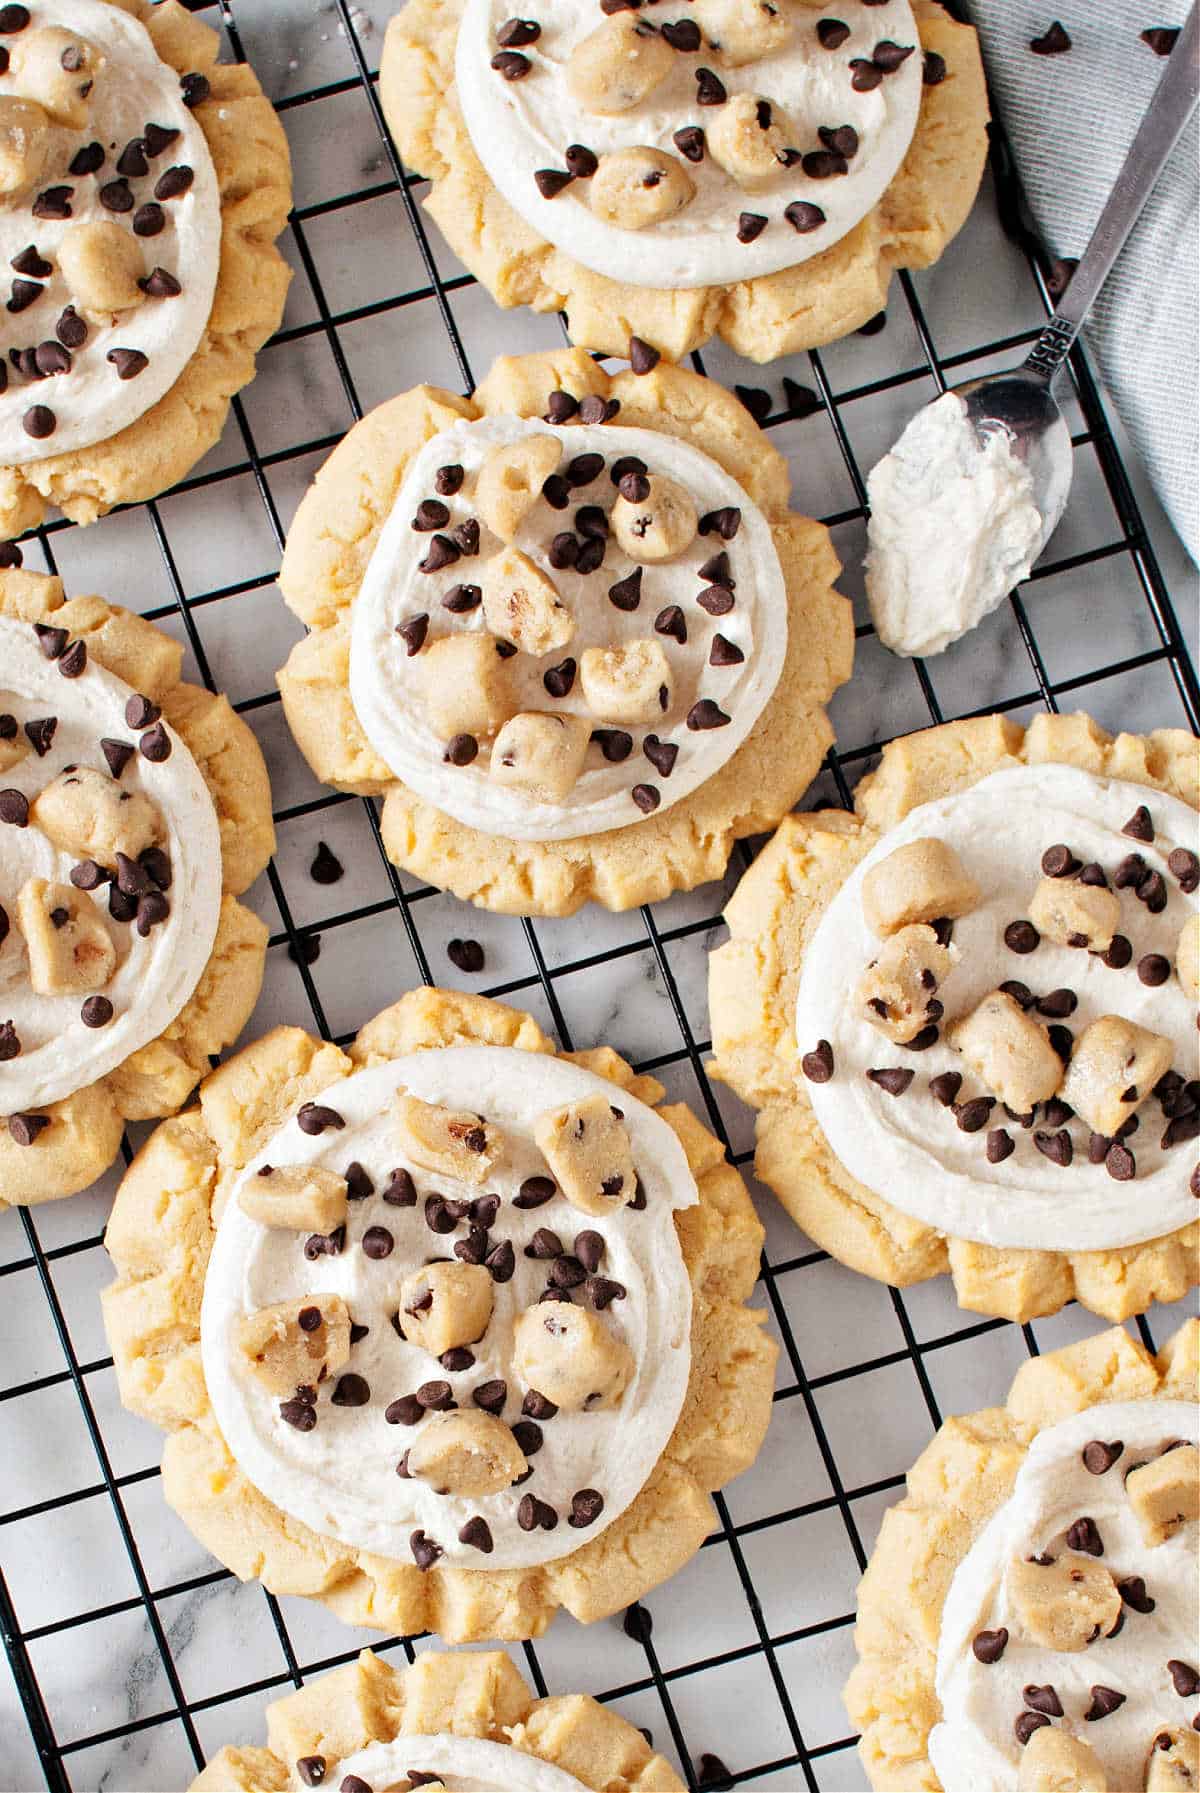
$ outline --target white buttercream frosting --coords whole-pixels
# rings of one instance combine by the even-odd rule
[[[873,621],[881,641],[895,653],[912,656],[937,654],[979,624],[1029,572],[1041,546],[1043,527],[1028,466],[1015,453],[1007,433],[997,430],[980,443],[959,395],[949,391],[915,415],[891,451],[873,469],[868,479],[869,519],[866,583]]]
[[[909,0],[887,0],[884,5],[847,0],[832,11],[851,33],[835,50],[822,48],[816,33],[821,13],[809,5],[780,0],[793,26],[784,46],[753,63],[728,68],[707,42],[696,54],[678,53],[675,71],[634,109],[610,117],[583,112],[569,90],[565,69],[572,49],[604,21],[599,6],[575,0],[544,0],[537,13],[542,35],[521,51],[533,64],[524,80],[507,81],[489,65],[498,48],[497,30],[512,14],[506,0],[467,0],[458,39],[455,83],[476,152],[504,197],[537,233],[599,275],[636,286],[687,288],[746,280],[804,262],[839,241],[877,205],[900,168],[914,133],[921,99],[923,55]],[[709,157],[683,164],[696,187],[695,197],[678,215],[638,232],[608,223],[589,208],[587,180],[576,180],[554,199],[543,198],[533,178],[538,170],[563,168],[566,148],[580,143],[597,154],[642,145],[678,157],[673,135],[681,128],[711,126],[716,108],[697,105],[696,68],[711,68],[731,97],[745,93],[767,98],[788,117],[799,152],[819,151],[818,129],[852,125],[860,144],[844,175],[811,179],[799,164],[781,168],[761,190],[745,191]],[[881,40],[912,48],[913,53],[872,92],[853,89],[851,61],[870,58]],[[826,216],[819,228],[799,235],[783,216],[793,201],[815,204]],[[663,4],[645,17],[656,27],[693,17],[691,5]],[[754,241],[738,242],[738,219],[744,211],[768,217],[768,225]]]
[[[42,295],[21,312],[4,312],[2,353],[54,340],[57,319],[75,299],[58,265],[58,247],[72,226],[96,221],[115,222],[131,233],[138,208],[154,202],[154,187],[169,168],[184,166],[194,171],[192,185],[182,196],[160,202],[166,224],[157,235],[135,236],[147,277],[159,266],[175,277],[183,290],[175,297],[147,297],[136,307],[90,326],[85,344],[73,350],[70,372],[32,381],[9,364],[7,389],[0,397],[0,463],[23,464],[106,440],[142,416],[173,386],[202,339],[212,306],[221,248],[220,201],[214,167],[203,132],[182,99],[178,72],[160,60],[145,26],[118,6],[95,0],[49,0],[31,5],[28,32],[52,25],[85,37],[107,60],[95,78],[88,123],[78,130],[52,123],[49,157],[43,174],[32,187],[0,202],[0,260],[6,265],[32,243],[53,270],[38,283]],[[101,204],[100,188],[121,178],[116,164],[126,146],[152,123],[180,134],[148,164],[148,174],[128,177],[134,208],[119,214]],[[34,218],[31,208],[38,195],[55,186],[69,189],[70,219]],[[106,355],[115,348],[139,350],[149,363],[135,378],[121,379]],[[57,422],[52,434],[36,441],[22,426],[23,415],[34,405],[50,407]],[[77,177],[69,172],[77,151],[100,144],[106,158],[98,171]],[[0,76],[0,97],[20,91],[12,72]],[[14,55],[21,35],[3,39]]]
[[[0,1115],[38,1109],[93,1083],[165,1031],[194,991],[210,958],[220,913],[222,881],[220,834],[211,794],[183,739],[167,728],[172,750],[167,760],[153,764],[135,751],[121,777],[120,790],[144,793],[159,808],[172,869],[169,917],[143,937],[134,926],[109,920],[105,885],[93,897],[118,951],[117,969],[102,993],[113,1003],[114,1019],[101,1029],[84,1026],[79,995],[37,995],[30,985],[25,950],[17,926],[17,895],[30,877],[66,882],[76,859],[53,844],[32,821],[24,827],[0,823],[0,903],[13,926],[0,950],[0,1022],[12,1021],[21,1042],[21,1055],[0,1063]],[[42,758],[32,751],[0,775],[0,786],[33,799],[66,766],[74,764],[109,774],[99,741],[106,737],[138,744],[123,715],[133,689],[92,660],[78,679],[62,678],[56,663],[43,657],[31,626],[0,617],[0,714],[13,715],[21,729],[28,720],[57,717],[50,749]]]
[[[1146,953],[1173,959],[1181,924],[1198,908],[1166,868],[1167,855],[1176,847],[1195,847],[1196,815],[1182,800],[1055,763],[1000,770],[964,791],[918,807],[878,842],[838,891],[806,948],[797,1002],[796,1037],[801,1054],[826,1038],[834,1049],[835,1073],[828,1083],[803,1085],[829,1144],[850,1173],[901,1211],[952,1236],[998,1246],[1084,1251],[1128,1245],[1174,1231],[1195,1218],[1196,1203],[1187,1186],[1195,1155],[1185,1144],[1162,1149],[1165,1120],[1153,1096],[1142,1105],[1138,1130],[1127,1142],[1136,1157],[1136,1179],[1119,1183],[1087,1158],[1088,1129],[1073,1119],[1074,1162],[1063,1168],[1039,1154],[1028,1131],[996,1105],[988,1125],[1007,1128],[1016,1150],[998,1165],[987,1162],[984,1131],[967,1134],[929,1092],[929,1079],[945,1071],[964,1073],[961,1100],[994,1093],[978,1086],[943,1034],[1005,980],[1019,980],[1040,996],[1065,987],[1077,993],[1078,1006],[1066,1023],[1076,1037],[1100,1015],[1116,1014],[1173,1039],[1176,1068],[1186,1077],[1195,1067],[1195,1012],[1176,976],[1156,988],[1141,983],[1135,967]],[[942,1038],[922,1053],[897,1046],[868,1024],[852,994],[879,945],[863,919],[862,886],[866,871],[904,843],[930,836],[949,842],[982,890],[981,906],[954,924],[955,962],[937,991],[946,1011]],[[1032,955],[1015,955],[1003,943],[1006,925],[1028,915],[1045,849],[1064,842],[1083,863],[1099,862],[1108,873],[1133,849],[1166,878],[1166,909],[1154,916],[1129,888],[1120,892],[1121,931],[1132,942],[1132,963],[1116,971],[1088,952],[1043,942]],[[895,1098],[866,1077],[869,1069],[899,1066],[917,1073],[905,1094]],[[1149,808],[1157,834],[1149,845],[1120,832],[1142,803]]]
[[[1100,1756],[1110,1789],[1140,1788],[1150,1741],[1162,1727],[1191,1725],[1197,1703],[1176,1693],[1166,1664],[1172,1659],[1197,1664],[1197,1523],[1191,1520],[1160,1546],[1146,1547],[1125,1493],[1123,1476],[1176,1440],[1197,1441],[1197,1409],[1193,1402],[1149,1400],[1093,1406],[1041,1432],[1032,1443],[1009,1498],[986,1526],[954,1573],[943,1611],[937,1659],[936,1688],[944,1719],[929,1734],[929,1756],[943,1788],[985,1793],[1016,1793],[1022,1749],[1012,1726],[1027,1704],[1021,1691],[1027,1686],[1053,1687],[1064,1712],[1057,1724],[1087,1742]],[[1144,1614],[1126,1603],[1117,1635],[1098,1638],[1082,1652],[1054,1653],[1026,1637],[1006,1590],[1006,1570],[1012,1560],[1065,1552],[1067,1529],[1080,1517],[1093,1519],[1104,1549],[1098,1561],[1118,1581],[1141,1576],[1155,1609]],[[1113,1467],[1098,1476],[1087,1471],[1081,1451],[1093,1439],[1124,1445]],[[981,1664],[972,1651],[972,1639],[981,1631],[1004,1628],[1010,1635],[999,1661]],[[1084,1719],[1096,1684],[1125,1694],[1125,1703],[1100,1721]]]
[[[586,1793],[586,1784],[553,1763],[508,1744],[440,1733],[404,1735],[390,1742],[376,1742],[337,1763],[339,1776],[354,1775],[376,1793],[408,1781],[409,1770],[437,1774],[448,1793]]]
[[[415,457],[376,544],[353,611],[349,682],[355,711],[375,753],[417,794],[470,827],[520,840],[571,839],[638,822],[642,813],[629,793],[640,782],[654,785],[663,811],[710,779],[744,741],[776,688],[787,647],[787,594],[768,520],[732,477],[701,451],[659,432],[609,425],[560,427],[499,415],[455,424],[427,442]],[[565,511],[539,498],[522,523],[515,544],[554,582],[575,620],[575,634],[567,647],[539,657],[521,653],[506,664],[522,709],[589,716],[595,727],[620,726],[633,734],[633,752],[622,763],[609,762],[594,741],[578,781],[561,803],[540,802],[489,779],[489,745],[465,768],[446,763],[446,742],[430,726],[424,709],[422,653],[410,656],[395,630],[410,617],[429,615],[428,643],[453,632],[488,632],[482,608],[454,616],[440,601],[455,584],[480,582],[483,564],[503,546],[483,525],[479,556],[461,559],[431,575],[418,570],[432,537],[411,527],[417,505],[435,494],[435,472],[444,465],[462,465],[466,476],[460,492],[445,499],[452,528],[475,515],[472,496],[476,476],[489,448],[546,433],[562,441],[564,466],[582,454],[603,454],[606,466],[592,483],[575,489]],[[619,611],[607,596],[610,586],[632,574],[634,565],[610,535],[603,565],[590,574],[550,566],[548,547],[584,504],[609,509],[617,495],[609,470],[621,457],[634,457],[686,487],[700,515],[733,506],[742,513],[734,539],[702,534],[674,561],[644,567],[641,602],[635,611]],[[610,647],[649,637],[664,649],[675,681],[670,708],[651,724],[625,725],[589,711],[578,679],[563,699],[549,696],[542,679],[549,668],[592,647]],[[725,615],[710,616],[696,601],[708,583],[698,571],[718,551],[727,552],[736,586],[734,607]],[[698,731],[686,727],[688,711],[701,698],[713,699],[731,719],[726,726]],[[666,777],[642,754],[643,741],[652,733],[680,750]],[[654,632],[655,618],[670,604],[684,612],[687,642]],[[742,663],[712,667],[709,654],[718,633],[742,651]]]
[[[591,1073],[549,1056],[493,1047],[456,1047],[421,1052],[355,1074],[331,1087],[321,1100],[345,1118],[345,1128],[306,1136],[292,1117],[248,1165],[240,1181],[255,1177],[260,1165],[314,1164],[339,1173],[357,1161],[374,1181],[376,1194],[350,1204],[344,1250],[308,1262],[302,1235],[252,1222],[237,1203],[237,1184],[221,1220],[206,1277],[202,1316],[202,1350],[206,1383],[222,1433],[245,1475],[276,1505],[321,1533],[380,1555],[411,1562],[411,1535],[418,1528],[443,1549],[445,1562],[482,1570],[522,1567],[554,1560],[594,1537],[627,1508],[657,1463],[678,1419],[689,1377],[691,1292],[674,1225],[675,1210],[695,1204],[698,1194],[678,1138],[649,1108]],[[421,1480],[397,1478],[396,1465],[420,1432],[385,1420],[386,1405],[431,1380],[449,1381],[459,1407],[472,1411],[472,1390],[497,1378],[509,1385],[503,1419],[517,1421],[525,1391],[513,1366],[513,1324],[546,1286],[548,1264],[523,1255],[538,1228],[556,1231],[566,1250],[581,1229],[599,1231],[606,1247],[600,1272],[627,1290],[602,1316],[634,1354],[636,1371],[615,1407],[558,1414],[543,1423],[544,1443],[529,1460],[534,1475],[520,1487],[480,1498],[440,1494]],[[447,1236],[432,1233],[424,1218],[425,1198],[435,1192],[460,1200],[482,1192],[412,1167],[419,1201],[410,1209],[383,1203],[380,1195],[393,1168],[406,1165],[389,1117],[391,1097],[402,1085],[425,1101],[476,1111],[505,1131],[510,1142],[485,1187],[502,1198],[490,1240],[513,1243],[517,1270],[510,1281],[495,1283],[493,1316],[467,1370],[450,1372],[421,1346],[399,1337],[391,1325],[403,1276],[438,1256],[450,1256],[469,1223]],[[299,1433],[279,1418],[279,1399],[234,1367],[239,1317],[277,1301],[331,1291],[343,1296],[353,1321],[370,1329],[352,1348],[347,1370],[365,1378],[372,1393],[366,1406],[336,1406],[322,1389],[316,1429]],[[559,1195],[532,1211],[512,1206],[523,1180],[547,1173],[532,1136],[538,1114],[597,1093],[620,1105],[647,1205],[587,1218]],[[554,1530],[521,1531],[515,1513],[526,1492],[553,1506],[560,1517]],[[583,1530],[568,1525],[573,1493],[599,1491],[605,1504],[597,1521]],[[458,1540],[460,1528],[478,1514],[490,1527],[495,1550],[485,1555]],[[386,1226],[396,1242],[389,1257],[368,1259],[360,1242],[368,1226]]]

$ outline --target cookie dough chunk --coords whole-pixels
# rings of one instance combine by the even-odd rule
[[[1096,1636],[1110,1633],[1122,1610],[1122,1600],[1111,1572],[1087,1556],[1068,1553],[1048,1563],[1018,1559],[1010,1564],[1007,1575],[1008,1594],[1026,1635],[1038,1645],[1059,1653],[1075,1653],[1086,1648]]]
[[[608,19],[573,49],[567,65],[567,84],[574,99],[585,112],[606,116],[623,114],[641,103],[671,74],[675,65],[675,52],[649,23],[623,12]]]
[[[696,508],[688,492],[677,482],[664,475],[639,475],[635,473],[624,477],[610,517],[612,530],[620,547],[636,562],[651,565],[670,561],[685,551],[696,538],[699,524]]]
[[[967,873],[953,847],[934,836],[904,844],[873,866],[862,880],[863,915],[869,929],[883,939],[906,926],[943,919],[957,919],[971,912],[980,903],[979,885]]]
[[[575,622],[570,610],[563,602],[556,586],[523,552],[510,546],[486,564],[482,573],[483,613],[491,632],[529,655],[540,656],[567,646],[575,633]]]
[[[347,1186],[345,1178],[318,1167],[305,1165],[275,1167],[267,1165],[242,1183],[237,1203],[245,1213],[264,1226],[285,1228],[328,1235],[344,1222],[347,1209]]]
[[[889,938],[877,956],[871,960],[858,987],[856,999],[862,1007],[869,1023],[886,1037],[903,1045],[910,1041],[929,1023],[931,1006],[936,1003],[936,991],[952,965],[951,951],[940,944],[933,928],[919,924],[903,928]]]
[[[1032,1793],[1108,1793],[1107,1780],[1102,1763],[1093,1748],[1083,1740],[1048,1724],[1033,1732],[1025,1748],[1021,1762],[1021,1784]]]
[[[549,435],[535,434],[512,443],[498,445],[489,452],[478,474],[474,496],[475,508],[483,524],[507,544],[514,540],[523,520],[540,496],[543,483],[555,472],[561,458],[559,439]],[[505,633],[493,623],[494,632]]]
[[[692,202],[696,187],[680,161],[670,154],[648,146],[635,146],[604,153],[590,182],[589,202],[594,213],[608,224],[632,231],[642,230],[678,214]]]
[[[499,1130],[471,1111],[458,1111],[425,1102],[401,1089],[396,1096],[393,1108],[401,1149],[422,1168],[477,1186],[485,1183],[503,1148],[503,1138]]]
[[[630,1139],[621,1114],[598,1094],[541,1116],[535,1127],[535,1139],[570,1205],[590,1216],[607,1215],[635,1198],[637,1182]]]
[[[68,30],[51,26],[23,32],[11,45],[9,70],[16,93],[40,106],[53,122],[74,131],[86,127],[90,111],[90,100],[96,79],[106,65],[106,58],[85,38]]]
[[[722,64],[728,67],[738,67],[761,59],[782,49],[790,37],[792,28],[785,0],[696,0],[692,10],[707,40],[713,45]]]
[[[765,96],[742,92],[730,98],[719,110],[706,131],[707,148],[714,160],[746,191],[755,191],[774,178],[785,163],[786,153],[794,139],[791,125],[783,112]]]
[[[141,304],[144,296],[138,284],[144,273],[144,261],[138,240],[131,231],[112,221],[98,220],[69,226],[58,248],[59,265],[77,310],[91,321],[100,322]]]
[[[46,113],[32,101],[11,95],[0,96],[0,195],[11,195],[30,187],[42,177],[48,160],[50,141],[50,126]]]
[[[1193,916],[1186,921],[1181,928],[1176,949],[1175,964],[1180,983],[1193,1001],[1200,1001],[1200,916]]]
[[[1181,1445],[1166,1451],[1156,1459],[1132,1470],[1125,1479],[1126,1492],[1146,1544],[1155,1547],[1167,1541],[1186,1522],[1200,1517],[1200,1453],[1193,1445]]]
[[[439,1492],[478,1497],[499,1492],[511,1486],[527,1469],[526,1459],[509,1427],[500,1419],[483,1411],[458,1411],[430,1415],[425,1419],[408,1454],[408,1473],[429,1482]]]
[[[1147,1098],[1162,1075],[1171,1068],[1172,1041],[1117,1015],[1104,1015],[1092,1023],[1079,1038],[1062,1086],[1062,1096],[1096,1133],[1113,1136]]]
[[[985,997],[976,1008],[950,1031],[950,1041],[987,1090],[1018,1114],[1026,1114],[1055,1094],[1063,1077],[1062,1061],[1043,1030],[1008,993],[996,989]]]
[[[667,656],[658,642],[648,639],[637,639],[625,644],[610,648],[588,648],[581,657],[579,671],[583,696],[593,715],[599,720],[612,723],[635,724],[659,719],[670,706],[674,678]]]
[[[514,1327],[514,1365],[525,1388],[537,1392],[565,1411],[592,1411],[614,1405],[619,1400],[636,1368],[629,1349],[596,1315],[583,1308],[555,1302],[539,1304],[523,1312]]]
[[[490,763],[490,777],[498,784],[522,788],[539,801],[559,802],[569,794],[583,769],[591,737],[591,726],[585,718],[541,712],[530,712],[511,717],[496,736]]]
[[[1195,1730],[1177,1726],[1157,1732],[1150,1747],[1145,1768],[1145,1793],[1193,1793],[1200,1784],[1200,1739]]]
[[[1061,945],[1101,952],[1107,951],[1120,924],[1120,903],[1117,894],[1101,885],[1091,886],[1074,880],[1048,877],[1040,880],[1030,905],[1030,918],[1042,937]]]
[[[105,921],[87,893],[66,884],[31,878],[22,888],[18,900],[18,915],[28,954],[30,981],[35,992],[45,995],[82,995],[100,990],[108,983],[116,967],[117,953]]]
[[[493,1308],[493,1282],[487,1269],[478,1265],[447,1261],[434,1263],[405,1277],[400,1288],[399,1323],[406,1338],[438,1357],[448,1350],[473,1344],[487,1331]]]
[[[446,636],[431,643],[421,655],[424,698],[430,727],[439,738],[449,741],[460,734],[493,735],[515,710],[505,666],[498,653],[496,641],[488,634],[471,633]]]
[[[162,840],[162,822],[154,803],[141,792],[123,790],[117,781],[92,768],[78,766],[61,772],[48,783],[31,806],[30,819],[57,846],[81,860],[91,859],[110,870],[116,870],[118,853],[135,861],[143,851]]]
[[[0,715],[0,774],[8,772],[11,768],[25,759],[30,751],[30,747],[27,737],[18,728],[15,717],[8,714]]]
[[[273,1304],[243,1317],[238,1326],[238,1345],[250,1372],[272,1392],[286,1397],[302,1386],[314,1386],[343,1367],[350,1353],[350,1317],[342,1297],[325,1292]]]

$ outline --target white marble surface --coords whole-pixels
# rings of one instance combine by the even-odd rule
[[[943,1278],[903,1297],[809,1256],[811,1247],[762,1190],[773,1332],[786,1337],[774,1423],[757,1466],[727,1491],[718,1532],[689,1569],[648,1599],[670,1713],[652,1681],[646,1651],[614,1621],[585,1630],[561,1617],[534,1651],[549,1690],[606,1693],[672,1757],[714,1751],[752,1788],[802,1788],[794,1725],[813,1758],[814,1784],[841,1793],[865,1786],[840,1703],[858,1569],[901,1474],[934,1429],[899,1316],[906,1315],[938,1408],[947,1412],[998,1400],[1027,1348],[1018,1329],[1001,1325],[970,1337]],[[0,1217],[0,1562],[63,1759],[64,1783],[78,1789],[184,1788],[197,1760],[140,1596],[148,1588],[201,1750],[259,1737],[262,1702],[287,1684],[291,1666],[269,1601],[223,1576],[164,1504],[156,1472],[159,1434],[119,1408],[96,1300],[111,1271],[99,1241],[115,1178],[31,1217],[69,1357],[20,1216]],[[294,815],[324,795],[288,742],[272,677],[298,631],[273,586],[280,550],[234,419],[200,473],[226,475],[94,526],[53,532],[53,554],[71,589],[101,589],[143,611],[172,603],[173,591],[154,536],[157,514],[213,675],[246,710],[266,752],[281,813],[277,870],[295,923],[326,931],[311,977],[329,1031],[343,1035],[421,976],[361,804],[343,801]],[[363,91],[350,43],[329,0],[229,0],[244,45],[277,100],[332,87],[326,96],[286,109],[303,235],[362,408],[420,379],[462,382]],[[532,930],[572,1044],[606,1041],[639,1060],[662,1060],[670,1096],[704,1104],[686,1047],[706,1045],[705,958],[742,857],[721,885],[670,900],[653,914],[689,1029],[682,1035],[644,917],[592,911]],[[1116,519],[1092,450],[1082,447],[1068,516],[1023,599],[1054,683],[1159,646],[1131,556],[1119,551],[1083,569],[1057,563],[1117,541]],[[243,410],[284,528],[322,453],[282,459],[299,442],[335,440],[353,417],[294,232],[285,247],[296,269],[283,339],[266,350]],[[1042,314],[1032,276],[1001,235],[987,189],[969,226],[939,266],[914,278],[939,355],[954,356],[1037,325]],[[491,991],[504,986],[554,1030],[531,938],[517,921],[469,913],[445,896],[421,892],[409,911],[436,979]],[[820,359],[837,396],[905,371],[914,377],[886,392],[847,397],[840,411],[855,454],[866,468],[933,389],[903,295],[895,287],[884,332],[831,347]],[[1036,683],[1008,606],[928,668],[945,715],[1021,700],[1018,716],[1036,707]],[[930,720],[915,671],[868,640],[832,711],[843,749],[853,751]],[[777,428],[790,457],[797,505],[825,518],[856,509],[855,493],[827,415]],[[500,312],[468,285],[451,293],[474,374],[496,354],[557,343],[557,320]],[[1184,721],[1169,670],[1161,660],[1087,691],[1087,704],[1110,729]],[[368,1641],[306,1602],[283,1600],[278,1615],[302,1672]],[[0,1667],[0,1790],[47,1785],[6,1668]],[[1134,467],[1149,534],[1194,649],[1197,579]],[[279,941],[249,1033],[310,1016],[302,979]],[[710,373],[780,394],[783,372],[812,385],[808,360],[757,371],[717,347],[704,358]],[[834,529],[861,622],[863,523],[857,516]],[[362,57],[374,69],[391,0],[354,5]],[[477,937],[488,952],[484,974],[464,979],[444,954],[453,935]],[[1075,1308],[1032,1329],[1043,1350],[1097,1328]],[[736,1153],[751,1148],[751,1116],[721,1089],[714,1097]],[[337,886],[316,886],[306,870],[321,839],[347,867]],[[265,878],[250,897],[278,934],[281,914]],[[445,280],[463,275],[431,226],[431,248]],[[832,1451],[833,1475],[816,1444],[809,1402]],[[364,904],[380,911],[341,929],[335,918]],[[1181,1315],[1153,1313],[1149,1323],[1160,1340]],[[557,971],[607,951],[619,956],[599,967]],[[954,369],[960,379],[995,362],[984,356]],[[72,1378],[75,1369],[97,1430],[93,1435]]]

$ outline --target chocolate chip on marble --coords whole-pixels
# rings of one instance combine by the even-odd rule
[[[456,968],[467,974],[476,974],[484,970],[485,960],[484,949],[477,940],[455,938],[448,942],[447,955]]]
[[[1071,50],[1072,40],[1060,21],[1055,20],[1048,28],[1046,32],[1030,40],[1029,47],[1032,52],[1040,56],[1051,56],[1061,54]]]
[[[761,425],[770,414],[772,407],[771,395],[768,390],[742,385],[735,385],[735,393],[751,416]]]

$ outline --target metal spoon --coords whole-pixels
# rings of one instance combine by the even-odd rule
[[[1054,378],[1069,352],[1128,235],[1195,106],[1200,88],[1200,24],[1194,3],[1088,245],[1053,318],[1048,322],[1024,363],[1015,369],[985,376],[954,388],[982,445],[997,430],[1008,436],[1013,454],[1025,461],[1033,478],[1033,496],[1043,524],[1036,552],[1039,556],[1063,515],[1072,480],[1073,452],[1069,429],[1052,392]]]

